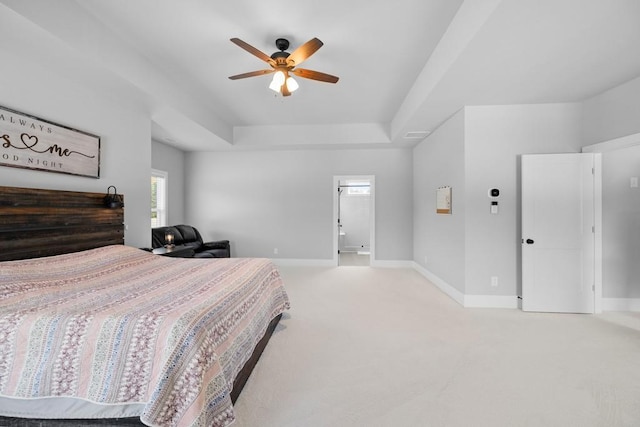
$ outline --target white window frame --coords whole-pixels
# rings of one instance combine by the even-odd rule
[[[352,196],[369,196],[371,193],[370,181],[356,180],[347,180],[345,184],[347,187],[347,195]]]
[[[151,214],[156,213],[157,220],[155,224],[151,219],[151,228],[158,227],[167,226],[168,216],[168,172],[151,168],[151,176],[163,181],[164,181],[164,185],[158,185],[157,191],[156,198],[157,208],[151,208]]]

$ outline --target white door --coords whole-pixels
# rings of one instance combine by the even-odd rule
[[[595,210],[594,185],[594,154],[575,154],[522,155],[522,307],[524,311],[585,313],[594,313],[595,266],[594,257],[594,214]]]

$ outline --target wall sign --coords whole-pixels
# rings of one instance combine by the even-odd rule
[[[100,137],[6,108],[0,106],[0,165],[77,175],[98,178],[100,162]]]
[[[451,214],[451,187],[445,186],[446,187],[441,187],[436,190],[436,214]]]

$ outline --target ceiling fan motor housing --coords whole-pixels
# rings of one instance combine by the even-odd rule
[[[276,41],[276,46],[280,51],[272,54],[271,57],[276,62],[277,66],[286,66],[287,64],[286,60],[290,55],[290,53],[284,51],[289,48],[289,41],[283,38],[278,38]]]
[[[283,38],[278,38],[275,43],[276,43],[276,47],[281,51],[284,51],[288,49],[290,44],[288,40]]]
[[[290,54],[288,52],[280,51],[281,52],[276,52],[271,55],[271,58],[277,61],[280,58],[286,59]]]

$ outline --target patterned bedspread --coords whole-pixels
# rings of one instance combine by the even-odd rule
[[[264,333],[269,322],[290,305],[277,268],[267,259],[189,259],[164,257],[126,246],[108,246],[83,252],[29,260],[0,262],[0,396],[23,399],[57,396],[70,396],[106,405],[122,403],[144,403],[141,421],[150,426],[226,426],[235,419],[229,394],[235,377]]]

